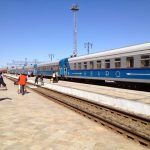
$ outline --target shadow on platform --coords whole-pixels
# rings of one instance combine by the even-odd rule
[[[6,100],[9,99],[7,100],[11,100],[13,99],[7,97],[5,98],[0,98],[0,101]]]

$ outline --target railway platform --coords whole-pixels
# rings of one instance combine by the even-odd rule
[[[44,83],[45,83],[43,87],[50,89],[77,97],[85,99],[89,101],[93,101],[95,103],[109,107],[111,107],[118,110],[128,112],[128,113],[149,119],[150,119],[150,93],[148,92],[139,91],[124,89],[108,87],[101,86],[95,85],[90,85],[81,83],[69,82],[64,81],[60,81],[57,83],[50,83],[50,80],[48,79],[44,79]],[[28,82],[34,84],[34,77],[28,79]],[[14,78],[18,78],[19,77],[13,76]],[[11,75],[7,75],[8,77]]]
[[[17,93],[18,86],[14,85],[13,82],[6,78],[3,78],[7,84],[8,90],[0,90],[0,108],[1,112],[0,119],[0,150],[63,150],[78,150],[76,149],[85,150],[126,150],[130,149],[135,150],[147,150],[147,148],[141,145],[127,139],[122,136],[115,133],[98,124],[91,121],[68,109],[43,97],[29,89],[27,89],[27,93],[23,96]],[[32,87],[36,88],[35,86]]]

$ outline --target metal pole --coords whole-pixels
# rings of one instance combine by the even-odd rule
[[[54,54],[49,54],[49,57],[52,62],[53,57],[54,59]]]
[[[74,19],[74,44],[73,55],[74,57],[77,56],[77,26],[76,13],[79,9],[78,5],[73,5],[71,9],[73,11]]]
[[[90,48],[90,46],[92,50],[92,46],[93,44],[89,42],[85,43],[84,44],[86,49],[87,46],[87,51],[89,55]]]

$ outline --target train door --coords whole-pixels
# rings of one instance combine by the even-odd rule
[[[68,75],[67,74],[67,68],[65,64],[64,71],[64,76]]]
[[[69,58],[65,58],[65,59],[60,60],[59,65],[59,74],[61,77],[65,77],[67,74],[69,68],[68,59]]]
[[[62,75],[62,68],[63,67],[59,66],[59,75]]]
[[[64,59],[62,59],[61,61],[60,59],[59,66],[59,75],[60,77],[64,77],[65,73],[64,72]]]

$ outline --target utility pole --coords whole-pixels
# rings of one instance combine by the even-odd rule
[[[52,63],[53,57],[54,59],[54,54],[50,54],[48,55]]]
[[[25,58],[25,61],[24,66],[27,66],[28,62],[27,63],[27,58]]]
[[[34,64],[37,64],[37,59],[34,59]]]
[[[77,55],[77,27],[76,14],[79,9],[78,5],[72,5],[71,9],[73,13],[74,17],[74,46],[73,53],[73,57],[76,57]]]
[[[87,50],[88,54],[89,54],[90,47],[92,49],[93,44],[89,42],[85,42],[87,43],[84,43],[84,47],[88,49]]]

